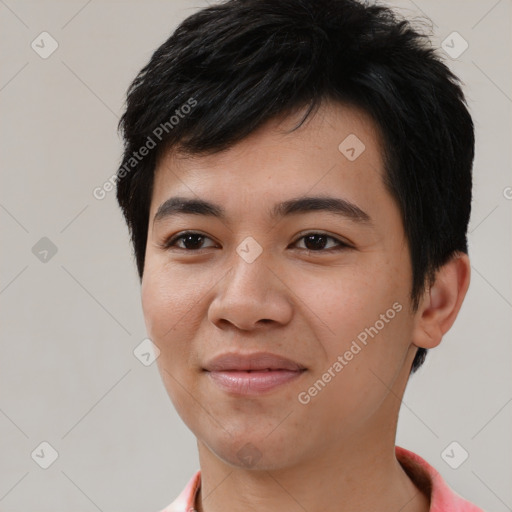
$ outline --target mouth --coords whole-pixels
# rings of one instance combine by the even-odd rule
[[[281,370],[298,371],[306,369],[303,365],[285,357],[269,353],[253,353],[245,354],[230,352],[218,356],[209,361],[205,366],[205,371],[272,371]]]
[[[222,390],[233,395],[256,395],[277,389],[299,378],[307,369],[301,364],[284,357],[268,353],[256,353],[243,355],[235,353],[227,353],[213,359],[205,366],[204,370],[212,381],[216,385]]]

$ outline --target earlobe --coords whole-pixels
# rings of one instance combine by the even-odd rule
[[[415,346],[430,349],[439,345],[443,336],[452,326],[459,312],[469,286],[470,278],[470,263],[467,253],[457,253],[444,265],[436,273],[436,279],[430,288],[425,290],[416,315],[412,341]]]

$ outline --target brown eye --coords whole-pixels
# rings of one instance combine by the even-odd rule
[[[304,247],[299,247],[312,252],[315,252],[333,250],[347,248],[349,247],[349,245],[333,237],[323,233],[309,233],[299,238],[296,243],[303,239]],[[331,245],[328,247],[329,241],[331,241]],[[334,243],[332,246],[332,241]]]
[[[165,248],[177,247],[177,248],[189,251],[193,251],[198,250],[204,248],[203,244],[205,240],[211,240],[207,236],[200,233],[192,232],[185,232],[173,237],[164,244]]]

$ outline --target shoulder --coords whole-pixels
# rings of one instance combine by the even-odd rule
[[[397,459],[411,479],[430,499],[430,507],[429,512],[486,512],[465,499],[449,487],[442,477],[440,473],[424,459],[415,453],[399,446],[395,446],[395,451]]]

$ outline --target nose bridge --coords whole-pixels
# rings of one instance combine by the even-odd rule
[[[271,274],[269,266],[271,263],[269,260],[267,251],[263,252],[263,247],[259,244],[251,237],[248,237],[239,244],[231,260],[232,266],[226,278],[225,286],[228,293],[244,296],[250,299],[263,301],[268,294],[272,284],[266,274]]]
[[[279,323],[286,323],[291,317],[291,305],[286,293],[286,287],[282,286],[272,270],[269,255],[254,239],[244,239],[235,250],[230,261],[231,267],[219,284],[217,293],[210,307],[209,317],[212,322],[228,321],[242,329],[249,329],[255,326],[261,319],[266,321],[272,320]]]

